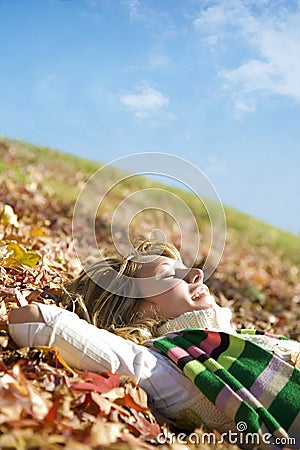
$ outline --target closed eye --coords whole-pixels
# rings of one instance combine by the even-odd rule
[[[176,276],[176,272],[174,271],[167,271],[163,273],[162,276],[164,278],[175,278]]]
[[[184,279],[187,275],[189,270],[184,267],[183,268],[181,263],[179,267],[178,266],[178,262],[177,262],[171,266],[167,263],[161,264],[161,266],[165,266],[166,270],[159,273],[156,276],[157,279],[164,279],[173,278]]]
[[[165,279],[176,278],[176,271],[171,269],[160,273],[156,275],[156,279],[159,280]]]
[[[169,270],[163,273],[162,276],[164,278],[176,278],[184,280],[188,277],[189,271],[185,269],[177,269],[173,270]]]

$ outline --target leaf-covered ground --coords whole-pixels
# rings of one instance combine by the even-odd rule
[[[22,156],[19,149],[3,145],[0,149],[0,158],[6,169],[0,176],[0,341],[1,349],[0,374],[0,449],[7,449],[119,449],[183,448],[182,443],[164,444],[157,443],[157,436],[161,433],[175,432],[171,424],[165,424],[164,419],[149,409],[146,394],[130,380],[109,374],[98,374],[75,371],[67,365],[54,348],[17,348],[7,333],[7,315],[10,310],[34,301],[57,303],[57,290],[64,281],[78,274],[80,270],[72,241],[71,225],[73,203],[58,201],[46,180],[59,178],[61,184],[67,174],[51,170],[46,164],[33,158],[30,164],[21,165]],[[300,275],[297,264],[279,249],[271,251],[268,245],[270,236],[262,236],[254,246],[250,230],[242,235],[230,228],[227,231],[227,242],[221,262],[208,283],[221,304],[232,307],[237,327],[255,327],[298,339],[300,330]],[[105,248],[110,242],[108,217],[98,222],[99,241]],[[84,180],[83,174],[69,167],[68,179],[80,188]],[[137,234],[146,235],[149,225],[141,222]],[[212,448],[208,443],[199,445],[189,444],[186,448]],[[235,448],[227,444],[218,444],[214,448]],[[197,435],[201,437],[205,431],[195,430]]]

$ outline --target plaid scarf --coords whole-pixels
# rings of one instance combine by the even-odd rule
[[[216,407],[237,424],[246,423],[245,433],[258,433],[265,442],[264,436],[268,433],[272,436],[272,444],[262,446],[266,448],[281,448],[285,445],[278,445],[279,442],[291,442],[289,438],[299,438],[300,426],[300,371],[265,349],[254,343],[243,338],[238,334],[249,333],[263,334],[278,339],[287,339],[282,337],[260,331],[240,330],[235,335],[224,332],[188,328],[184,330],[169,333],[162,337],[148,341],[144,345],[159,352],[172,360],[183,372]],[[296,441],[296,445],[289,445],[289,448],[300,448],[300,443]],[[242,432],[241,427],[237,426],[238,430]]]

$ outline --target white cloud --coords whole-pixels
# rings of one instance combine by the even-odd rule
[[[213,28],[222,24],[226,23],[227,19],[227,15],[223,5],[221,4],[216,4],[214,5],[209,7],[205,10],[202,10],[194,21],[194,26],[199,29],[205,28],[210,27],[208,28]]]
[[[149,112],[143,111],[136,111],[135,113],[135,117],[139,120],[145,120],[143,119],[149,118],[150,115]]]
[[[245,114],[249,113],[253,113],[257,110],[256,109],[255,103],[250,100],[240,99],[236,99],[234,102],[235,113],[235,117],[240,120],[241,119],[242,119]]]
[[[255,59],[257,60],[250,60],[246,63],[241,65],[236,69],[230,70],[224,70],[220,72],[220,75],[229,82],[229,86],[232,87],[232,85],[242,85],[244,93],[256,92],[265,90],[270,89],[269,82],[270,84],[270,79],[274,74],[275,70],[270,63],[265,62]]]
[[[150,2],[147,0],[125,0],[125,4],[127,5],[129,13],[129,19],[138,22],[143,23],[144,27],[148,29],[151,29],[152,33],[156,34],[159,38],[161,42],[177,35],[178,31],[178,23],[179,22],[175,23],[172,17],[172,12],[166,5],[165,7],[162,5],[158,6],[154,3]]]
[[[140,18],[141,14],[140,9],[140,1],[138,0],[128,0],[127,4],[128,4],[129,11],[129,15],[130,19],[133,19]]]
[[[217,0],[201,11],[193,22],[197,31],[202,34],[203,41],[225,58],[230,53],[231,66],[223,62],[223,67],[219,69],[219,75],[224,82],[223,88],[230,92],[238,114],[256,111],[255,105],[259,98],[270,95],[276,95],[287,96],[300,102],[300,4],[296,0],[288,2],[282,0],[275,3],[263,1],[257,1],[229,0],[225,2],[221,0]],[[231,57],[235,50],[235,58]]]
[[[120,97],[120,102],[134,111],[137,118],[141,119],[151,116],[149,115],[157,114],[163,112],[165,107],[169,105],[169,99],[157,90],[150,87],[144,87],[139,93],[135,93],[125,94]]]

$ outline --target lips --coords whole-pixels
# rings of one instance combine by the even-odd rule
[[[192,295],[191,299],[193,300],[197,300],[198,298],[207,297],[205,296],[210,296],[210,292],[207,286],[203,284],[204,285],[201,285],[199,289],[197,289],[196,293]]]

